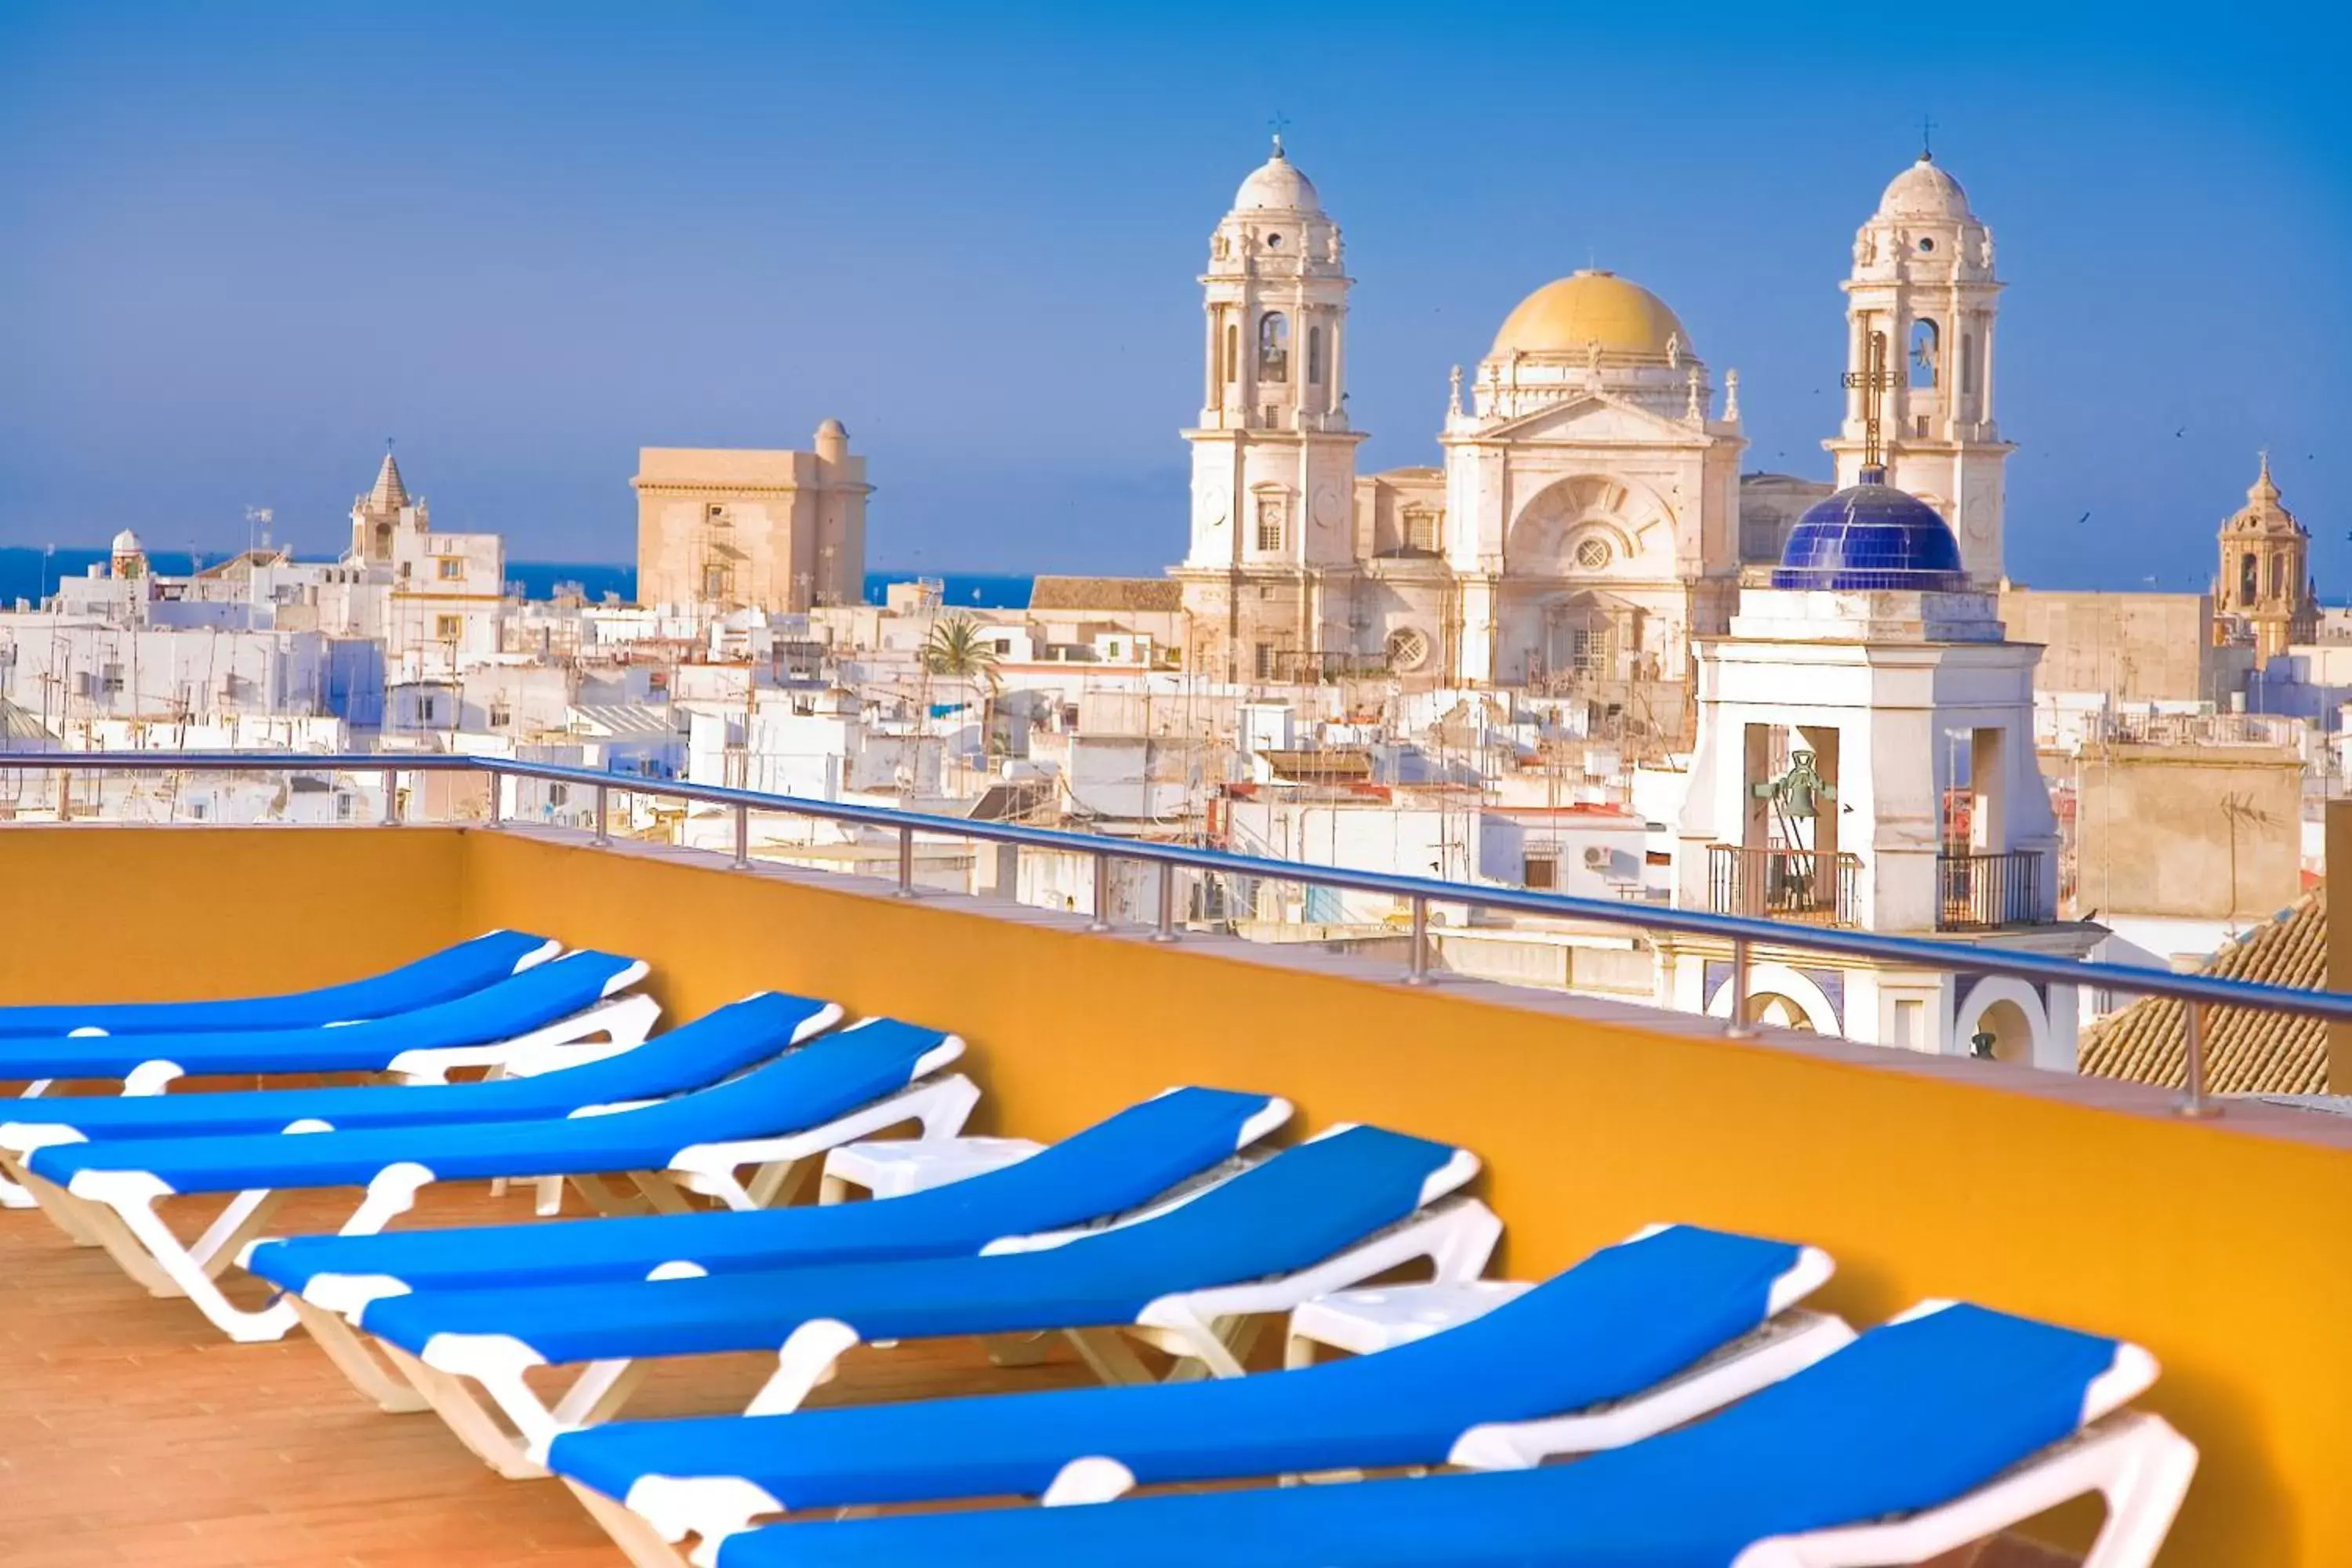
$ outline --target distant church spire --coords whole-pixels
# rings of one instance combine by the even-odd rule
[[[387,450],[369,498],[370,509],[380,511],[395,511],[410,504],[410,499],[388,441]]]

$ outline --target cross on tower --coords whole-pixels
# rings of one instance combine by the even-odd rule
[[[1273,134],[1273,149],[1276,155],[1283,155],[1282,133],[1291,122],[1286,116],[1277,111],[1267,121]]]
[[[1922,160],[1932,161],[1932,132],[1937,123],[1930,118],[1923,116],[1922,126]]]
[[[1892,384],[1886,363],[1886,342],[1884,332],[1874,331],[1869,335],[1864,370],[1845,373],[1842,384],[1848,388],[1860,388],[1864,394],[1864,451],[1861,479],[1866,483],[1884,482],[1885,470],[1880,407],[1880,396]]]

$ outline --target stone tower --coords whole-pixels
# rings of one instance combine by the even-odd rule
[[[1321,207],[1315,186],[1289,162],[1276,137],[1270,159],[1247,177],[1213,235],[1204,289],[1203,398],[1198,426],[1183,432],[1192,449],[1191,540],[1180,576],[1205,642],[1217,649],[1202,664],[1234,679],[1289,673],[1271,667],[1332,647],[1310,579],[1318,568],[1345,567],[1354,560],[1352,514],[1357,434],[1349,428],[1345,387],[1348,291],[1339,231]]]
[[[1847,408],[1839,436],[1824,443],[1834,457],[1841,489],[1861,481],[1871,406],[1865,385],[1874,336],[1883,338],[1886,379],[1878,407],[1887,485],[1927,500],[1952,527],[1970,581],[1990,587],[2003,576],[2003,464],[2011,446],[2000,440],[1994,415],[1994,331],[2000,291],[1990,230],[1973,214],[1959,183],[1925,153],[1889,184],[1875,212],[1857,231],[1852,273],[1843,286],[1848,297]]]
[[[2265,662],[2294,644],[2315,641],[2319,608],[2308,572],[2309,532],[2281,502],[2281,493],[2271,477],[2265,452],[2256,482],[2249,489],[2246,505],[2224,521],[2219,531],[2220,566],[2214,591],[2217,637],[2230,637],[2241,627],[2252,635],[2259,659]]]

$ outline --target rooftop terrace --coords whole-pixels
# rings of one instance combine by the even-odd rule
[[[284,990],[377,971],[488,928],[512,925],[646,959],[669,1020],[685,1020],[762,986],[800,992],[960,1033],[984,1097],[971,1130],[1054,1140],[1175,1082],[1245,1086],[1295,1100],[1298,1131],[1366,1121],[1468,1147],[1485,1162],[1478,1193],[1507,1223],[1494,1272],[1538,1279],[1651,1221],[1685,1221],[1801,1241],[1829,1250],[1840,1270],[1817,1304],[1866,1325],[1926,1297],[1958,1297],[2147,1345],[2164,1371],[2143,1401],[2197,1443],[2202,1465],[2162,1560],[2166,1564],[2352,1562],[2352,1505],[2337,1467],[2352,1446],[2352,1258],[2337,1237],[2352,1196],[2352,1121],[2238,1101],[2218,1119],[2182,1119],[2168,1091],[1764,1030],[1732,1039],[1716,1020],[1448,977],[1417,987],[1368,958],[1206,935],[1157,942],[1149,926],[1092,931],[1086,916],[942,894],[902,899],[892,884],[545,827],[68,827],[0,830],[0,1001],[191,997]],[[425,1417],[385,1418],[355,1398],[301,1336],[268,1346],[222,1344],[182,1302],[153,1300],[23,1213],[0,1213],[0,1552],[9,1564],[620,1561],[555,1483],[498,1481]],[[974,1353],[863,1351],[824,1398],[913,1396],[1076,1380],[1075,1363],[998,1370]],[[757,1379],[743,1357],[656,1378],[632,1414],[711,1409],[722,1384]],[[468,1186],[436,1198],[419,1224],[521,1208]],[[2033,1535],[2079,1552],[2096,1512],[2075,1505],[2032,1524]]]

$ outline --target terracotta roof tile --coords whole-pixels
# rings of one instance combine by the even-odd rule
[[[1078,611],[1124,610],[1133,612],[1172,612],[1181,608],[1181,585],[1171,580],[1156,578],[1117,578],[1042,575],[1034,580],[1030,605],[1031,610]]]
[[[2207,1008],[2202,1020],[2207,1086],[2211,1092],[2239,1094],[2313,1094],[2329,1089],[2327,1026],[2316,1018],[2242,1008]],[[2216,954],[2200,971],[2205,974],[2304,989],[2325,989],[2326,983],[2326,893],[2324,884]],[[2084,1032],[2077,1055],[2080,1072],[2172,1087],[2186,1083],[2183,1008],[2177,1001],[2150,997],[2132,1005]]]

